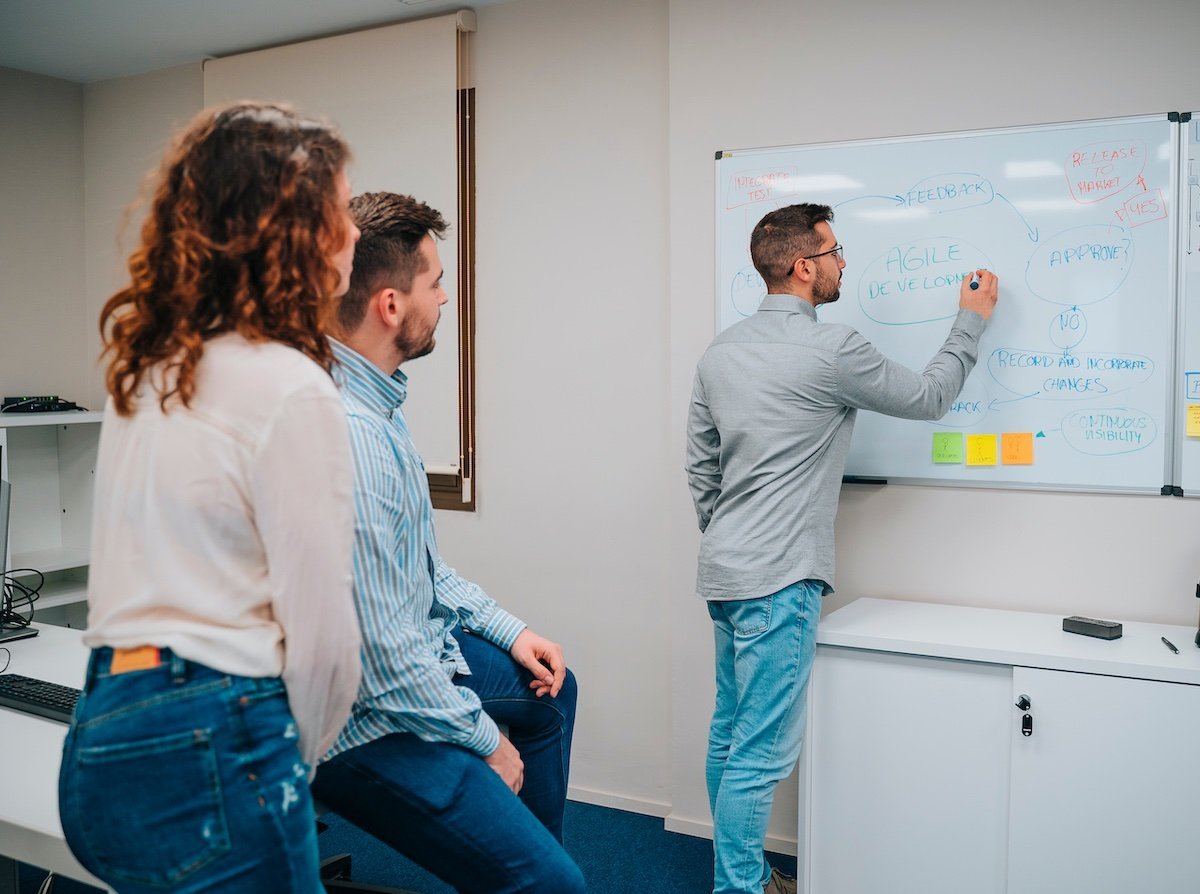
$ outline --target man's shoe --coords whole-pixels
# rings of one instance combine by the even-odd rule
[[[777,868],[773,867],[770,877],[763,889],[765,894],[797,894],[797,880],[785,875]]]

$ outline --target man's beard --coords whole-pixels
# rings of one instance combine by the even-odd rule
[[[406,326],[396,336],[394,342],[397,349],[406,361],[424,356],[432,352],[436,344],[435,333],[435,327],[426,332],[419,332]]]
[[[813,285],[812,294],[816,304],[834,303],[839,299],[841,278],[840,271],[837,279],[833,280],[819,271]]]

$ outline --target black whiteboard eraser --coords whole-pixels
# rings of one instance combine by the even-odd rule
[[[857,484],[880,485],[886,485],[889,481],[885,478],[862,476],[847,475],[842,478],[842,484]]]
[[[1071,616],[1063,619],[1063,631],[1108,640],[1120,638],[1123,632],[1121,623],[1078,616]]]

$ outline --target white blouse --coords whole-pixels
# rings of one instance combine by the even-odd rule
[[[96,474],[86,645],[126,648],[148,645],[169,648],[182,657],[234,675],[283,678],[299,731],[302,756],[311,765],[330,747],[349,714],[360,678],[360,638],[352,596],[353,476],[344,411],[334,383],[318,365],[297,350],[276,342],[252,343],[233,333],[206,342],[190,409],[174,401],[163,414],[157,389],[143,384],[132,417],[117,416],[110,399],[102,426]],[[161,370],[149,378],[160,384]]]

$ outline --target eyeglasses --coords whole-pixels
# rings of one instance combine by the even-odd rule
[[[829,250],[810,256],[802,256],[802,259],[811,260],[828,255],[834,255],[839,260],[844,260],[844,255],[843,246],[839,243]]]

